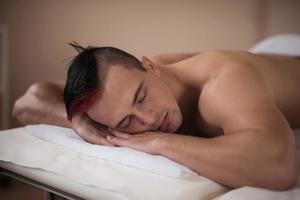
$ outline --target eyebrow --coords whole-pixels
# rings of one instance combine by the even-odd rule
[[[134,106],[136,102],[140,92],[144,84],[144,81],[141,81],[136,90],[134,96],[132,103],[131,107],[132,105],[132,107]],[[127,116],[125,117],[119,122],[117,124],[115,127],[115,128],[119,128],[125,120],[127,117]]]

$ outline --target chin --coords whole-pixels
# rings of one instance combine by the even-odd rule
[[[176,133],[176,132],[179,127],[176,126],[178,125],[174,126],[175,125],[170,125],[168,129],[168,132],[171,133]]]
[[[182,120],[182,116],[180,112],[175,112],[177,113],[173,113],[176,114],[172,117],[172,121],[169,122],[169,124],[168,131],[171,132],[175,133],[179,128],[181,126]]]

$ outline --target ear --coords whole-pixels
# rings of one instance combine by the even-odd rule
[[[155,63],[145,56],[142,56],[141,62],[144,68],[149,72],[153,73],[157,76],[160,77],[160,70],[159,68]]]

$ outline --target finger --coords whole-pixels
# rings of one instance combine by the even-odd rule
[[[94,125],[96,126],[95,127],[98,133],[99,132],[101,135],[105,136],[111,134],[109,130],[104,126],[103,125],[99,125],[99,123]]]
[[[85,140],[90,143],[95,144],[109,146],[116,146],[114,145],[108,141],[107,140],[105,137],[106,136],[103,136],[97,133],[90,132],[89,134],[85,134],[81,137]]]
[[[117,137],[125,139],[129,139],[131,136],[131,135],[126,133],[111,129],[109,129],[112,134]]]
[[[97,134],[100,135],[105,138],[107,135],[111,135],[112,133],[107,130],[97,130]]]
[[[130,135],[129,134],[116,131],[112,132],[113,135],[117,137],[125,139],[129,139],[130,137]]]
[[[99,143],[96,144],[107,146],[113,147],[117,146],[111,143],[105,138],[101,138],[99,142]]]
[[[78,135],[86,141],[90,143],[95,144],[109,146],[116,146],[106,140],[106,135],[109,134],[111,134],[106,130],[99,130],[92,125],[90,124],[90,120],[86,120],[88,119],[82,115],[77,115],[77,119],[76,121],[72,121],[73,125],[73,128]]]
[[[108,146],[112,146],[112,144],[105,139],[105,138],[101,136],[101,137],[94,135],[89,135],[88,137],[84,138],[86,141],[92,144],[104,145]]]
[[[107,135],[106,137],[107,141],[115,145],[124,147],[129,145],[129,144],[128,140],[121,138],[110,135]]]

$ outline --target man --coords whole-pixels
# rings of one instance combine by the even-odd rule
[[[211,179],[230,187],[238,187],[246,185],[274,189],[287,189],[295,184],[297,175],[297,163],[295,155],[295,144],[292,129],[300,127],[300,118],[296,115],[300,114],[300,61],[292,57],[265,55],[257,55],[247,52],[211,51],[198,54],[187,54],[163,56],[152,60],[143,57],[141,62],[131,55],[119,49],[110,47],[94,48],[84,48],[74,45],[80,52],[70,64],[66,86],[62,83],[38,83],[30,87],[26,94],[16,101],[13,114],[24,124],[37,123],[51,124],[73,128],[79,135],[89,142],[108,146],[125,146],[152,154],[159,154],[174,160]]]

